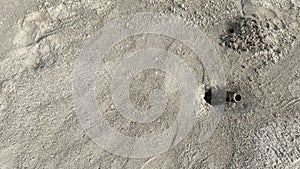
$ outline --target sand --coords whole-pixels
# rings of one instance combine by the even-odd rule
[[[200,0],[124,0],[64,0],[50,1],[34,0],[22,1],[0,0],[0,32],[2,39],[0,49],[0,169],[44,168],[143,169],[181,169],[208,168],[213,169],[230,168],[234,169],[249,168],[274,168],[295,169],[300,168],[300,66],[300,27],[300,0],[226,0],[222,1]],[[241,103],[225,103],[220,110],[204,101],[205,90],[218,83],[224,83],[227,91],[240,91],[243,98]],[[144,30],[168,32],[176,37],[146,33],[128,37],[119,42],[104,55],[99,47],[114,40],[109,38],[104,41],[100,39],[112,32],[125,31],[145,23]],[[99,33],[116,19],[129,15],[133,16],[144,12],[153,13],[163,17],[175,16],[179,18],[162,22],[149,19],[131,19],[119,29],[117,26]],[[127,65],[122,61],[137,51],[143,51],[149,48],[159,48],[168,53],[168,57],[150,59],[140,59],[140,62],[129,61]],[[160,112],[159,117],[144,123],[135,122],[142,119],[127,119],[121,110],[128,108],[127,103],[131,103],[133,108],[139,111]],[[122,142],[123,137],[119,138],[108,134],[110,130],[102,130],[92,127],[100,125],[100,118],[106,119],[110,127],[123,135],[137,140],[130,142]],[[138,142],[138,137],[151,138],[168,131],[172,131],[171,135],[164,135],[160,141]],[[91,117],[81,113],[81,108],[91,109],[97,105],[103,109]],[[157,24],[182,24],[184,31],[169,26],[165,27],[146,25],[153,22]],[[140,67],[148,69],[135,73],[131,79],[126,79],[129,70]],[[201,33],[190,39],[184,40],[190,30],[199,30]],[[94,99],[85,94],[92,89],[84,85],[94,85]],[[88,56],[103,56],[103,62],[99,63]],[[115,94],[126,83],[128,91]],[[151,56],[157,50],[135,56]],[[167,72],[154,64],[167,64],[166,68]],[[90,54],[88,47],[95,46]],[[124,72],[117,67],[125,66]],[[112,73],[119,70],[116,76]],[[167,60],[171,56],[176,59]],[[175,72],[170,70],[175,67]],[[96,123],[86,124],[91,121]]]

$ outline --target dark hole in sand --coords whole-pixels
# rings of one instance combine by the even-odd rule
[[[211,104],[212,100],[212,90],[210,89],[208,90],[207,90],[205,94],[204,99],[208,104]]]
[[[234,101],[236,102],[240,102],[242,100],[242,96],[239,94],[235,94],[234,97]]]

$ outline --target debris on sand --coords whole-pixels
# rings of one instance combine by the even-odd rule
[[[276,63],[281,59],[283,55],[287,53],[289,49],[292,45],[296,38],[295,36],[290,33],[288,33],[286,25],[284,23],[269,19],[260,19],[253,17],[241,17],[229,24],[229,28],[227,32],[221,36],[221,45],[231,48],[240,53],[243,52],[252,52],[256,56],[262,56],[266,58],[266,62],[270,61]]]

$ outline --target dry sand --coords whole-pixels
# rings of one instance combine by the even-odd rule
[[[184,168],[189,169],[208,168],[212,169],[231,168],[235,169],[250,168],[276,168],[295,169],[300,168],[300,42],[300,0],[226,0],[222,1],[212,0],[97,0],[53,0],[49,1],[35,0],[20,1],[0,0],[0,32],[1,36],[0,57],[0,169],[53,168],[132,169]],[[223,62],[227,81],[228,90],[240,90],[243,97],[243,103],[239,105],[228,104],[223,116],[212,136],[206,142],[199,144],[198,139],[204,121],[207,117],[210,106],[201,99],[201,112],[197,114],[196,123],[191,131],[180,143],[165,153],[148,158],[136,158],[122,157],[105,150],[91,140],[79,123],[73,100],[73,80],[76,61],[86,41],[107,22],[119,17],[140,12],[152,12],[177,15],[194,24],[208,36]],[[129,136],[152,136],[164,131],[175,121],[180,100],[180,95],[177,88],[172,86],[172,78],[160,71],[149,70],[139,74],[133,81],[130,88],[131,100],[136,107],[142,110],[149,108],[150,102],[147,98],[151,89],[159,88],[170,94],[168,98],[169,102],[165,112],[158,120],[146,125],[130,122],[119,115],[113,106],[105,112],[105,116],[114,128]],[[110,59],[142,48],[145,43],[160,46],[184,59],[196,73],[197,82],[201,84],[209,84],[209,78],[204,70],[205,66],[199,62],[189,48],[167,37],[154,37],[150,35],[140,35],[125,40],[116,46],[108,57]],[[97,101],[110,105],[112,100],[106,98],[109,82],[105,79],[99,87]],[[204,97],[204,86],[199,95]],[[169,80],[170,84],[164,85]]]

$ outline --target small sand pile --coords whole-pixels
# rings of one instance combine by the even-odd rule
[[[222,39],[221,45],[231,48],[240,53],[243,52],[252,52],[256,56],[264,56],[268,61],[272,61],[273,63],[277,63],[281,59],[283,55],[287,53],[289,49],[292,45],[296,38],[297,37],[287,32],[285,24],[276,22],[273,20],[261,20],[254,18],[249,18],[242,17],[237,20],[231,23],[227,33],[221,36],[221,41]]]

